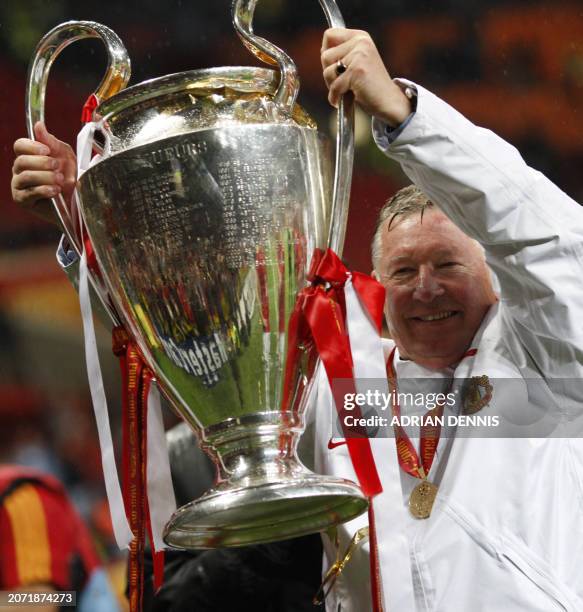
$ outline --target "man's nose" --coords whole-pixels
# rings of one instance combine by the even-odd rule
[[[430,267],[422,266],[420,267],[417,282],[413,295],[414,299],[424,302],[430,302],[444,293],[444,290],[436,278],[433,271]]]

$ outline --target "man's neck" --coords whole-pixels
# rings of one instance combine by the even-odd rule
[[[399,357],[400,359],[412,361],[417,364],[425,368],[432,370],[444,370],[450,368],[454,370],[466,354],[466,352],[452,356],[428,357],[420,356],[412,357],[399,351]]]

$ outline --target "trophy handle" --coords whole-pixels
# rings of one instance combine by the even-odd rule
[[[254,34],[253,29],[253,19],[257,0],[234,0],[232,6],[232,18],[235,29],[247,49],[262,61],[273,66],[278,66],[281,76],[280,84],[273,100],[290,116],[299,91],[299,81],[295,64],[291,58],[282,50],[267,40]]]
[[[333,190],[331,218],[328,237],[328,246],[340,256],[343,250],[348,213],[354,156],[354,98],[350,93],[343,96],[339,102],[337,118],[337,130],[335,176]],[[345,23],[335,0],[319,0],[330,28],[345,28]]]
[[[30,138],[34,139],[34,125],[39,121],[44,121],[46,87],[52,63],[65,47],[78,40],[86,38],[99,38],[105,45],[108,56],[108,65],[106,73],[94,94],[99,102],[112,96],[124,88],[128,81],[131,73],[130,62],[126,49],[117,35],[110,29],[98,23],[87,21],[69,21],[54,28],[43,37],[37,46],[28,70],[25,104],[27,130]],[[63,196],[59,194],[52,201],[65,234],[71,245],[80,254],[81,248],[74,230],[75,226]]]
[[[354,104],[352,95],[344,95],[339,104],[338,113],[335,172],[332,202],[331,218],[328,236],[328,246],[340,255],[344,244],[354,157]],[[299,81],[296,67],[292,59],[280,49],[265,39],[254,34],[252,23],[257,0],[234,0],[232,7],[233,22],[236,30],[246,47],[261,60],[269,64],[277,65],[281,73],[281,81],[274,100],[290,115],[299,91]],[[335,0],[319,0],[330,27],[345,28],[345,23]]]

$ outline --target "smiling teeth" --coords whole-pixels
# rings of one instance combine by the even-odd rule
[[[449,311],[441,313],[435,315],[431,315],[423,317],[418,317],[423,321],[432,321],[444,319],[449,317],[456,313],[452,312],[454,311]]]

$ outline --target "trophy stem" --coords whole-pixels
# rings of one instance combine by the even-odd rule
[[[204,431],[205,444],[218,465],[218,477],[214,487],[200,498],[179,509],[167,525],[164,538],[167,544],[175,547],[208,549],[226,546],[240,546],[275,541],[321,531],[357,516],[367,507],[367,500],[355,484],[346,480],[317,475],[302,465],[295,452],[301,428],[299,417],[290,413],[270,412],[251,415],[243,419],[233,419]]]

